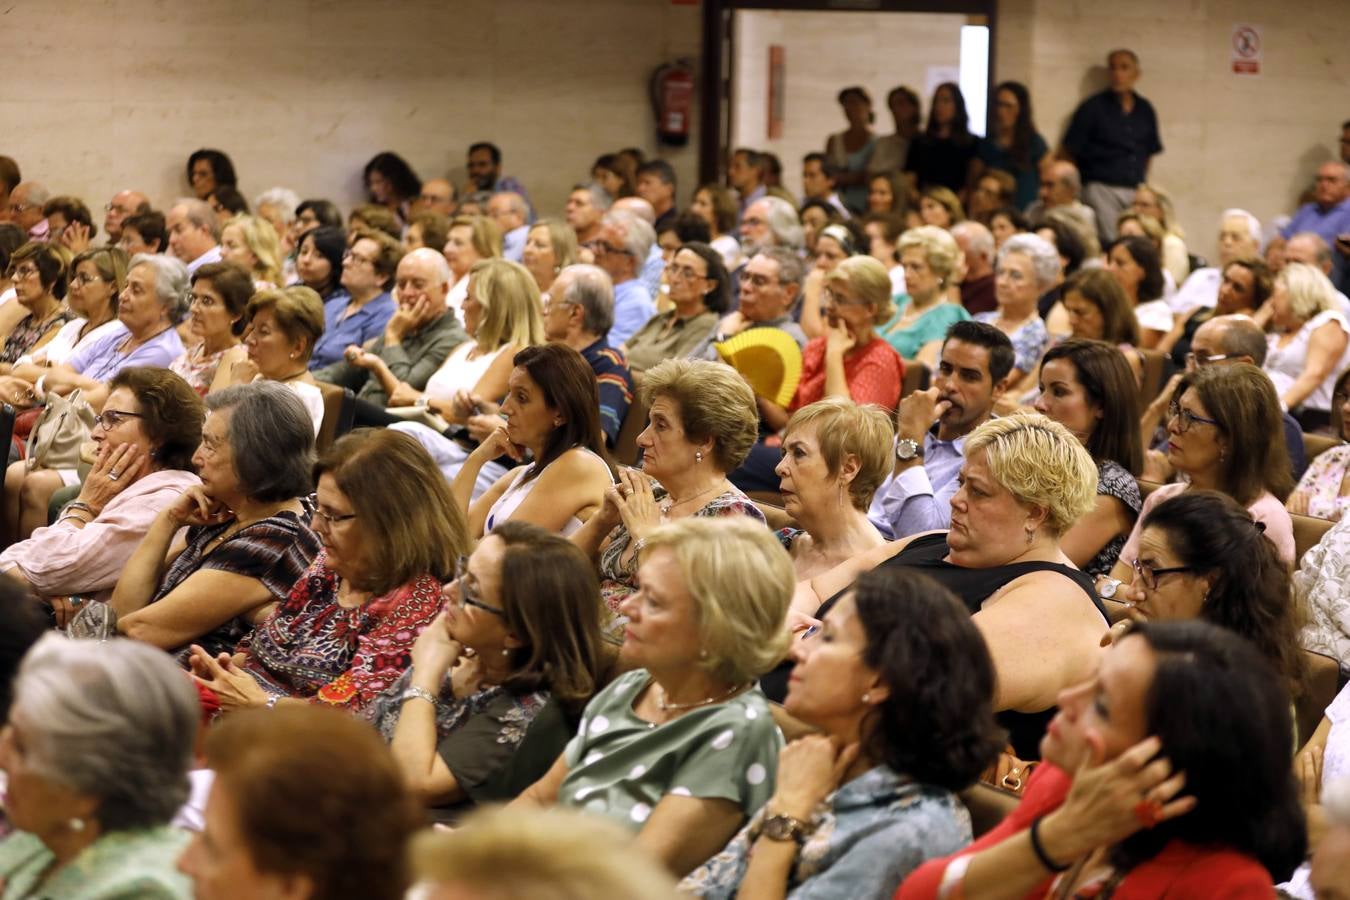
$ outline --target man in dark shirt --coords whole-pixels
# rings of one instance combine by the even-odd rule
[[[1110,88],[1082,102],[1074,113],[1062,143],[1062,153],[1077,164],[1084,182],[1082,200],[1095,210],[1099,235],[1103,245],[1115,239],[1117,216],[1131,205],[1135,187],[1146,179],[1151,157],[1162,151],[1156,114],[1150,102],[1133,90],[1141,72],[1137,55],[1129,49],[1118,49],[1109,54]]]

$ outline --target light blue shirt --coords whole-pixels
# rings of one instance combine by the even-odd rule
[[[127,354],[118,350],[118,346],[128,337],[129,332],[124,328],[112,331],[102,338],[79,349],[65,361],[77,372],[93,380],[107,382],[124,368],[131,366],[145,366],[167,368],[169,364],[184,352],[181,340],[175,328],[170,327]]]
[[[614,291],[614,323],[606,338],[611,347],[617,347],[622,344],[637,331],[655,314],[656,310],[651,294],[640,279],[631,279],[615,286]]]
[[[351,298],[345,291],[340,291],[324,303],[325,331],[316,343],[309,364],[311,371],[340,361],[346,348],[352,345],[364,347],[370,341],[382,336],[386,325],[396,309],[396,304],[390,293],[386,291],[364,305],[350,316],[342,317]]]
[[[507,232],[503,237],[503,258],[513,262],[521,263],[523,256],[523,251],[530,226],[526,224]]]
[[[647,258],[644,262],[639,277],[653,298],[658,294],[665,264],[660,245],[654,243]]]
[[[887,477],[875,494],[868,513],[869,520],[891,541],[922,532],[950,528],[951,500],[958,488],[958,475],[964,460],[964,435],[950,442],[939,440],[931,430],[925,437],[923,465],[910,467],[897,476],[893,474]]]

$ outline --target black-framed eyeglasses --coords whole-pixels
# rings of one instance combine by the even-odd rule
[[[1180,407],[1178,402],[1174,400],[1168,405],[1168,420],[1177,419],[1179,423],[1179,431],[1186,434],[1195,423],[1206,424],[1220,428],[1221,424],[1218,420],[1197,415],[1186,409]]]
[[[456,569],[457,594],[460,604],[477,608],[498,616],[504,616],[504,610],[486,603],[482,599],[476,588],[470,582],[473,578],[468,569],[469,555],[460,555],[457,560]]]
[[[1157,568],[1136,558],[1131,562],[1131,566],[1143,586],[1151,591],[1157,589],[1159,577],[1170,574],[1196,571],[1194,566],[1180,566]]]
[[[1203,366],[1238,358],[1240,354],[1211,354],[1197,353],[1193,351],[1186,354],[1185,359],[1188,366]]]
[[[127,411],[113,410],[106,410],[95,417],[96,425],[101,426],[106,430],[110,430],[116,427],[128,418],[144,418],[142,414]]]
[[[346,514],[339,514],[327,511],[320,507],[316,507],[313,515],[315,519],[322,519],[327,525],[331,526],[351,520],[357,517],[356,513]]]

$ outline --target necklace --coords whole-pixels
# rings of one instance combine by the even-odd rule
[[[725,700],[737,692],[749,687],[749,683],[739,685],[735,685],[721,695],[713,696],[691,703],[683,704],[667,703],[665,688],[657,683],[658,692],[657,703],[660,710],[664,712],[689,710]]]
[[[662,504],[660,508],[663,515],[668,515],[673,508],[701,498],[707,494],[721,487],[721,481],[698,493],[677,501],[672,497],[669,498],[669,502]]]

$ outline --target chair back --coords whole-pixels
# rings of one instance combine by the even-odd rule
[[[904,364],[905,368],[902,381],[901,398],[905,397],[917,390],[927,390],[931,382],[931,371],[927,365],[916,360],[912,361],[906,360]]]
[[[352,429],[355,410],[355,394],[348,388],[322,382],[317,383],[323,398],[324,414],[322,423],[316,439],[316,450],[320,453],[324,452],[340,437],[344,435]]]

